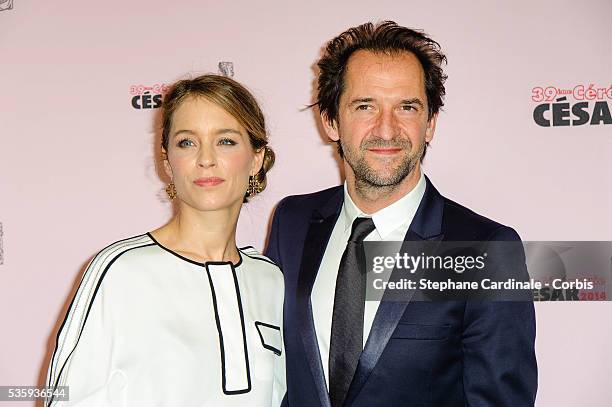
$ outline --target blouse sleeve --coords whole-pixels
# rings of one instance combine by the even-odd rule
[[[280,357],[275,358],[274,371],[274,376],[272,396],[272,406],[275,407],[281,406],[281,403],[285,395],[286,391],[286,376],[285,355],[284,338],[282,334],[282,326],[281,328],[281,332],[282,348]]]
[[[124,382],[123,372],[112,370],[113,331],[110,304],[105,299],[104,275],[108,272],[115,258],[112,251],[104,250],[93,259],[85,271],[76,294],[58,333],[54,353],[47,373],[47,385],[52,389],[62,390],[57,386],[67,386],[68,400],[60,398],[50,397],[45,400],[44,406],[109,406],[122,405],[115,399]]]

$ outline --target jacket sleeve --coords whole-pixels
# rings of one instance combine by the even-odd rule
[[[281,218],[284,206],[287,198],[285,198],[279,202],[275,210],[273,217],[271,230],[269,236],[268,243],[264,254],[279,266],[282,271],[283,267],[281,255],[282,252],[280,246],[281,240],[279,236],[280,232]]]
[[[537,365],[534,346],[536,330],[535,312],[533,302],[529,300],[515,301],[472,300],[466,302],[462,340],[464,357],[463,380],[467,407],[530,407],[534,405],[537,388]],[[519,278],[524,278],[526,272],[525,257],[519,237],[513,229],[502,227],[489,240],[514,242],[521,246],[519,252],[513,256],[504,258],[505,267],[515,272]],[[491,246],[502,247],[496,244]]]
[[[286,371],[284,337],[283,330],[281,326],[281,334],[282,344],[281,355],[275,359],[274,372],[274,377],[272,397],[272,407],[282,406],[283,400],[286,394]]]

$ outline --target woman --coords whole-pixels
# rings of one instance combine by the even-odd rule
[[[238,249],[235,242],[236,226],[242,203],[265,188],[266,174],[274,162],[274,154],[268,146],[264,118],[253,96],[237,82],[223,76],[205,75],[176,83],[164,100],[162,143],[165,171],[172,181],[166,189],[169,198],[178,200],[178,211],[168,224],[152,232],[114,243],[101,251],[88,266],[59,334],[48,377],[49,386],[69,386],[70,402],[47,399],[47,405],[113,406],[278,406],[285,390],[284,357],[281,336],[283,289],[282,274],[276,265],[250,247]]]

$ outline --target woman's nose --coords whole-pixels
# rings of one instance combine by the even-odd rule
[[[216,156],[214,150],[209,148],[203,148],[200,153],[198,159],[198,166],[202,167],[203,168],[207,168],[212,167],[216,165]]]

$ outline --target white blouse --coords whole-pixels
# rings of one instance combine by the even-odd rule
[[[227,262],[197,263],[161,246],[149,233],[117,242],[102,250],[89,265],[58,334],[56,346],[48,374],[48,386],[69,386],[69,401],[47,400],[44,406],[279,406],[285,391],[285,367],[282,337],[283,277],[279,267],[250,247],[238,249],[241,259],[237,265]]]

